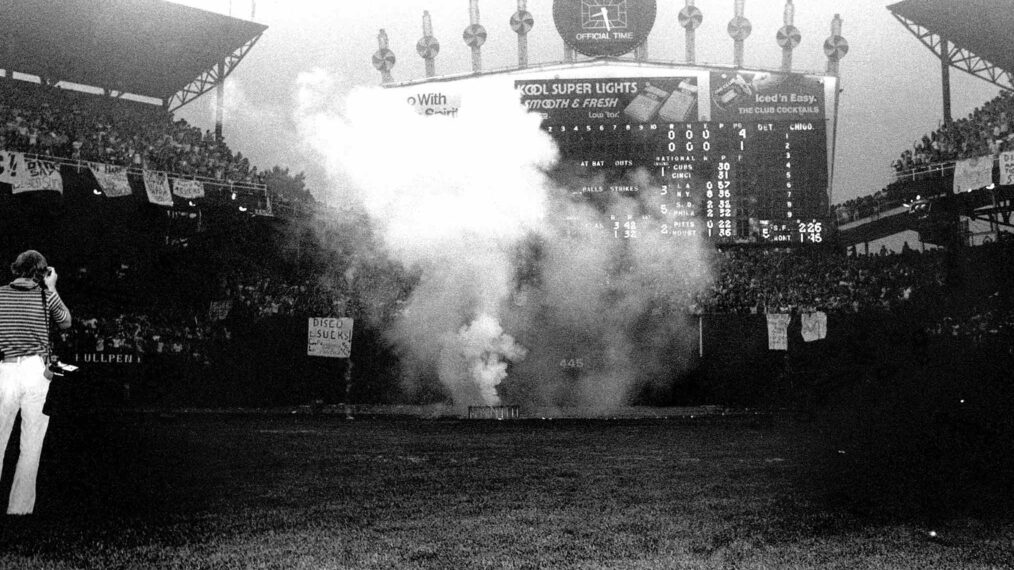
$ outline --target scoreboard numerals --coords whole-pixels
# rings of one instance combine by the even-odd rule
[[[784,121],[750,122],[727,123],[705,120],[661,121],[662,115],[641,121],[624,112],[625,98],[607,111],[529,105],[530,109],[546,110],[542,127],[558,142],[564,163],[579,166],[582,177],[604,177],[607,182],[590,182],[578,192],[571,193],[577,199],[590,199],[608,202],[611,195],[635,199],[650,190],[651,195],[635,213],[607,217],[594,227],[616,239],[639,240],[659,233],[670,236],[699,236],[723,242],[820,243],[823,239],[822,219],[827,213],[827,143],[824,125]],[[642,169],[650,174],[648,182],[634,185],[625,178]],[[528,92],[535,104],[551,100]],[[622,79],[632,84],[646,81],[642,78]],[[669,81],[676,89],[676,78],[659,78],[661,82]],[[575,80],[561,80],[560,86],[575,84]]]
[[[719,237],[732,237],[732,220],[720,220],[718,223]]]
[[[800,235],[800,243],[822,243],[823,224],[818,221],[802,222],[801,220],[798,224],[798,231]]]
[[[706,224],[709,236],[716,236],[720,238],[726,237],[730,239],[733,235],[733,221],[728,219],[726,220],[720,220],[716,222],[712,220],[708,220]]]

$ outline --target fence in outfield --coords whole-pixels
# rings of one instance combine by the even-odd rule
[[[346,359],[320,359],[306,354],[306,315],[283,315],[248,323],[233,323],[236,333],[233,340],[208,352],[208,361],[191,359],[185,354],[119,354],[115,351],[65,351],[66,359],[81,366],[81,372],[71,381],[80,392],[79,400],[93,405],[143,407],[266,407],[348,403],[360,406],[402,402],[397,358],[386,348],[381,333],[364,325],[353,340],[351,391],[345,392]],[[926,339],[913,324],[888,314],[852,315],[829,316],[826,339],[804,342],[799,316],[789,322],[787,350],[770,350],[766,315],[705,315],[702,320],[703,350],[674,365],[669,391],[633,401],[636,405],[671,406],[719,405],[724,406],[796,405],[817,402],[844,385],[872,381],[885,370],[921,366],[934,357],[965,375],[976,366],[993,366],[1007,356],[1002,339],[979,341],[942,337]],[[516,402],[505,402],[501,409],[476,407],[474,417],[506,417],[508,413],[527,417],[531,410],[524,406],[513,412]]]

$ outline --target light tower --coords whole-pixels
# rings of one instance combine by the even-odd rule
[[[422,19],[423,21],[423,35],[417,43],[416,48],[418,54],[425,60],[426,74],[427,78],[436,76],[435,65],[435,59],[439,53],[440,49],[439,41],[434,37],[432,24],[430,15],[428,11],[424,11]]]
[[[463,39],[466,45],[471,48],[472,56],[472,64],[473,72],[477,73],[482,70],[481,46],[485,43],[487,37],[487,33],[485,29],[479,22],[479,13],[478,0],[470,0],[469,8],[470,24],[463,32]]]
[[[373,66],[381,73],[382,79],[382,83],[389,83],[393,81],[393,77],[391,71],[396,62],[395,54],[389,48],[389,42],[388,37],[384,29],[381,29],[378,34],[378,40],[379,48],[372,58]]]
[[[798,46],[801,40],[801,33],[794,25],[794,9],[793,0],[787,0],[784,12],[784,26],[777,31],[776,40],[783,52],[781,72],[790,72],[792,67],[792,59],[793,49]]]
[[[827,73],[838,78],[839,74],[839,62],[848,52],[849,48],[848,43],[841,34],[842,26],[842,20],[839,14],[835,14],[831,24],[831,35],[824,42],[824,52],[828,59],[827,68]],[[834,97],[834,119],[831,141],[831,157],[835,156],[837,137],[838,116],[841,88],[840,81],[836,81]],[[833,188],[835,168],[833,159],[830,164],[829,187]]]
[[[727,27],[728,34],[734,39],[734,63],[735,67],[739,68],[743,67],[744,44],[745,40],[750,34],[752,30],[752,26],[750,22],[744,15],[744,8],[745,0],[735,0],[735,14],[733,19],[729,23]]]
[[[510,20],[510,27],[518,36],[518,64],[520,68],[525,68],[528,64],[528,48],[527,35],[534,25],[534,19],[531,13],[526,10],[527,0],[517,0],[517,11],[512,16]]]
[[[824,52],[828,59],[827,69],[827,73],[835,76],[839,76],[839,62],[849,51],[849,44],[841,34],[842,26],[842,20],[839,14],[835,14],[831,24],[831,36],[827,38],[824,43]]]
[[[686,43],[686,61],[691,64],[695,63],[695,30],[702,23],[703,17],[702,13],[694,4],[695,0],[686,0],[686,5],[679,13],[678,17],[680,25],[685,29]]]

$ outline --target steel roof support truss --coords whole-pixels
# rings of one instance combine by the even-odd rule
[[[227,56],[224,62],[224,73],[219,76],[219,67],[217,63],[181,90],[172,96],[168,104],[171,113],[175,111],[216,87],[218,83],[224,81],[254,46],[262,35],[260,33],[231,54]]]
[[[955,46],[953,42],[947,42],[947,54],[943,53],[944,38],[934,33],[920,25],[904,17],[892,12],[893,16],[927,47],[950,66],[964,71],[972,75],[989,82],[1003,89],[1014,90],[1014,77],[1010,72],[999,67],[987,60],[966,49]]]

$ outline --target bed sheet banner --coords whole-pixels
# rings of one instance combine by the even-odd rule
[[[307,356],[319,356],[335,358],[349,358],[351,354],[351,345],[354,320],[350,318],[326,318],[310,317],[308,321],[308,335]]]
[[[143,178],[146,192],[151,203],[164,206],[173,206],[173,199],[167,174],[164,172],[156,172],[145,170],[143,172]]]
[[[12,194],[18,194],[27,192],[46,191],[52,191],[63,192],[63,181],[58,164],[52,161],[22,155],[23,167],[19,172],[12,186]]]
[[[801,316],[801,334],[805,342],[812,342],[825,339],[827,334],[827,314],[821,311],[811,313],[803,313]]]
[[[215,322],[222,321],[226,319],[231,311],[233,302],[230,300],[217,300],[211,302],[209,307],[208,318],[210,321]]]
[[[132,190],[129,183],[126,167],[101,164],[92,164],[89,167],[100,188],[106,196],[112,198],[128,196],[132,195]]]
[[[0,183],[13,185],[18,181],[20,172],[24,169],[23,153],[8,151],[0,151]]]
[[[956,161],[955,165],[953,181],[953,192],[960,192],[973,190],[985,187],[992,184],[992,179],[993,157],[989,155]]]
[[[61,192],[63,191],[63,183],[57,163],[35,157],[30,157],[20,152],[0,151],[0,183],[11,184],[13,194],[35,191],[51,190]]]
[[[204,183],[196,180],[175,178],[172,182],[173,188],[173,194],[184,199],[199,199],[205,197]]]
[[[1014,185],[1014,152],[1007,151],[1000,154],[1000,171],[998,184],[1007,186]]]
[[[769,350],[780,350],[784,351],[788,350],[788,326],[791,320],[791,315],[787,314],[767,314],[767,326],[768,332]]]

